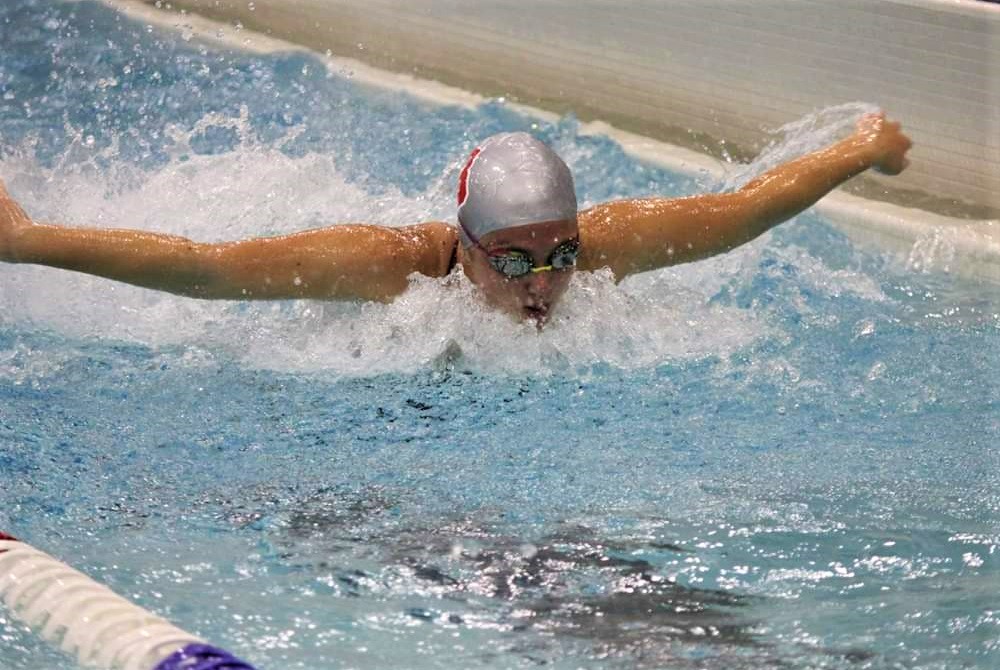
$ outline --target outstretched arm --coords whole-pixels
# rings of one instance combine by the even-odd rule
[[[627,275],[703,258],[728,251],[755,238],[774,226],[805,210],[838,185],[871,167],[886,174],[898,174],[907,166],[905,155],[912,143],[901,131],[899,123],[887,121],[883,114],[863,116],[852,136],[826,148],[780,166],[753,180],[736,192],[674,199],[652,198],[617,201],[602,204],[580,213],[579,222],[583,253],[579,263],[581,270],[609,267],[619,281]]]
[[[400,228],[359,225],[343,225],[282,236],[216,244],[195,243],[185,238],[140,231],[74,228],[34,223],[9,196],[0,181],[0,261],[37,264],[83,272],[140,286],[198,298],[233,299],[278,299],[291,298],[388,300],[405,291],[408,276],[416,271],[433,277],[446,274],[454,243],[454,230],[445,223],[430,223]]]

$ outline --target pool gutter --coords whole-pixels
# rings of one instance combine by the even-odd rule
[[[408,4],[393,0],[176,0],[154,4],[154,0],[104,0],[134,18],[228,46],[262,52],[306,49],[326,55],[328,66],[363,83],[406,92],[435,104],[473,107],[503,94],[509,105],[530,116],[551,120],[572,109],[582,119],[581,132],[610,136],[635,158],[689,175],[721,178],[727,163],[718,154],[751,156],[767,138],[764,128],[774,128],[818,108],[857,99],[876,101],[904,119],[915,141],[911,168],[899,178],[871,181],[865,189],[879,200],[838,190],[822,200],[815,208],[858,242],[891,251],[915,270],[948,272],[1000,282],[1000,98],[1000,5],[964,0],[891,0],[839,3],[833,15],[822,4],[773,0],[755,5],[742,28],[730,14],[749,11],[750,3],[700,3],[709,37],[684,32],[684,20],[698,19],[690,3],[644,2],[630,8],[628,21],[605,20],[599,37],[579,35],[614,2],[549,0],[532,4],[532,21],[525,21],[519,3],[466,3],[455,17],[456,1],[430,0]],[[856,53],[851,31],[884,41],[884,58],[862,53],[857,63],[824,63],[820,57],[836,41],[846,42],[835,54]],[[744,86],[702,80],[713,58],[743,69]],[[805,37],[818,41],[815,50],[790,59],[780,40]],[[704,90],[703,100],[690,92],[680,95],[669,77],[685,77]],[[559,95],[540,93],[530,73],[546,72],[545,84]],[[711,40],[680,52],[660,44],[682,44],[696,37]],[[845,32],[826,34],[815,27],[824,21],[838,23]],[[557,24],[571,4],[577,14],[569,26]],[[801,84],[792,90],[773,90],[774,80]],[[821,86],[801,85],[806,74],[823,82]],[[669,9],[681,18],[676,26],[664,20]],[[748,55],[745,50],[757,42],[769,47]],[[644,105],[627,97],[642,90]],[[921,204],[921,208],[893,204],[892,200]],[[800,72],[793,66],[802,60],[812,63]],[[664,67],[644,57],[656,52]],[[723,25],[709,20],[730,15]],[[780,9],[781,23],[770,21]],[[844,71],[860,66],[857,76]]]

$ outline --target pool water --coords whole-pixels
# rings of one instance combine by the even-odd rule
[[[464,278],[420,279],[394,304],[198,302],[38,266],[0,266],[0,527],[59,557],[184,628],[266,668],[995,668],[1000,659],[1000,294],[994,286],[915,269],[904,259],[857,247],[810,212],[731,254],[614,283],[605,274],[581,275],[543,333],[485,310]],[[77,225],[144,228],[215,241],[353,221],[400,225],[452,217],[456,170],[476,141],[501,130],[527,129],[552,144],[573,168],[581,202],[650,194],[682,195],[721,186],[637,163],[609,139],[583,135],[573,117],[552,123],[524,116],[498,100],[474,109],[442,107],[358,84],[318,56],[287,53],[253,55],[206,44],[191,34],[136,24],[98,3],[13,0],[0,8],[0,175],[34,217]],[[76,668],[0,610],[0,669]],[[863,106],[846,106],[771,148],[790,155],[843,130]],[[730,173],[736,181],[766,167],[764,160]]]

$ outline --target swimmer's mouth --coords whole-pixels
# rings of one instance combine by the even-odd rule
[[[525,318],[532,319],[539,323],[543,323],[547,320],[549,312],[548,306],[542,305],[525,305],[522,309]]]

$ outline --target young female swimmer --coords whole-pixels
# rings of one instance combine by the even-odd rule
[[[839,184],[869,168],[894,176],[905,169],[910,141],[895,123],[878,114],[861,118],[853,135],[828,147],[775,168],[735,192],[668,199],[651,197],[607,202],[578,213],[570,170],[550,148],[523,132],[494,135],[473,152],[459,179],[458,227],[437,221],[399,228],[364,225],[340,225],[283,236],[214,244],[197,243],[181,237],[131,230],[74,228],[33,222],[0,184],[0,262],[38,264],[102,276],[131,284],[203,299],[341,299],[390,300],[405,291],[413,272],[435,277],[447,275],[459,264],[486,302],[520,319],[533,319],[541,327],[566,290],[573,272],[609,268],[617,281],[631,274],[696,260],[731,250],[806,209]]]

